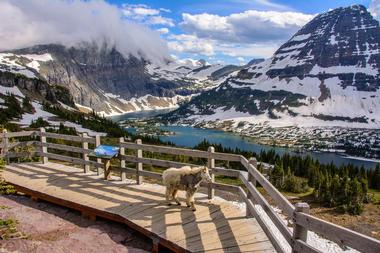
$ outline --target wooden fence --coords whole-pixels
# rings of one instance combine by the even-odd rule
[[[212,146],[207,151],[143,144],[139,139],[135,143],[127,142],[120,138],[119,143],[120,148],[119,165],[111,168],[115,171],[119,172],[121,180],[126,180],[128,175],[133,175],[136,179],[137,184],[141,184],[145,177],[160,180],[162,174],[142,169],[144,164],[161,167],[180,167],[190,164],[167,160],[156,159],[144,157],[144,152],[148,152],[183,156],[206,159],[214,182],[201,185],[208,189],[208,198],[213,198],[215,189],[231,192],[239,195],[245,201],[247,215],[256,219],[278,252],[285,252],[284,242],[279,240],[278,233],[286,241],[293,252],[321,252],[307,243],[307,231],[313,231],[323,237],[335,242],[342,247],[347,246],[364,253],[380,253],[380,241],[356,232],[320,219],[309,214],[309,207],[307,203],[299,203],[293,206],[258,170],[258,163],[255,158],[247,159],[240,155],[216,152]],[[91,150],[88,145],[94,147],[100,145],[101,141],[99,136],[93,138],[83,134],[79,136],[64,135],[46,132],[42,127],[39,131],[29,131],[9,133],[0,133],[0,140],[1,156],[7,160],[28,156],[41,157],[42,163],[47,163],[49,159],[63,161],[81,165],[85,173],[89,172],[91,167],[97,170],[98,174],[102,173],[103,164],[100,159],[90,160],[88,155]],[[265,190],[277,206],[294,224],[290,229],[280,216],[257,189],[257,182]],[[234,185],[224,184],[215,182],[215,174],[240,179],[245,188]],[[216,160],[240,163],[247,171],[237,170],[215,167]],[[34,146],[34,150],[30,152],[13,152],[16,147]],[[69,141],[77,145],[56,144],[50,141],[56,139]],[[264,211],[278,231],[273,230],[261,212]],[[55,153],[61,151],[79,154],[75,157]],[[35,139],[22,142],[16,139],[26,137]],[[133,151],[132,154],[126,155],[127,151]],[[133,168],[125,165],[134,164]]]

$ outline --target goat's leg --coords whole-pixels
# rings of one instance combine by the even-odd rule
[[[194,198],[195,192],[192,192],[190,196],[190,204],[192,211],[196,211],[195,202]]]
[[[190,207],[191,206],[190,202],[191,194],[187,189],[186,194],[186,203],[187,207]]]
[[[166,199],[168,205],[171,205],[171,199],[170,201],[171,195],[172,190],[171,187],[166,187],[166,191],[165,195]]]
[[[179,189],[174,189],[172,192],[172,199],[178,204],[176,205],[181,205],[181,204],[177,197],[176,197],[178,190]]]

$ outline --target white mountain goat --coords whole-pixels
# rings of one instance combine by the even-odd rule
[[[171,200],[173,200],[178,204],[176,205],[181,205],[180,201],[176,197],[178,190],[186,191],[186,201],[187,207],[191,207],[192,211],[196,211],[194,203],[194,195],[198,189],[201,182],[203,181],[207,182],[211,182],[212,180],[207,167],[195,167],[185,166],[179,169],[175,168],[169,168],[163,172],[163,183],[166,187],[166,200],[168,201],[168,205],[171,205]]]

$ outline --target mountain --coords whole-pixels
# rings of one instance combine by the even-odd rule
[[[175,111],[166,116],[166,120],[197,123],[204,122],[218,122],[233,121],[236,127],[239,122],[254,124],[268,124],[272,126],[333,126],[379,128],[380,124],[380,25],[362,5],[355,5],[344,8],[338,8],[317,16],[296,33],[293,37],[279,48],[270,59],[246,67],[229,76],[220,86],[202,93]]]
[[[40,45],[23,49],[0,53],[0,71],[17,73],[27,77],[40,79],[45,81],[51,85],[67,87],[78,107],[87,111],[92,109],[106,115],[110,115],[142,110],[172,108],[198,94],[203,90],[214,85],[214,79],[210,78],[213,72],[223,67],[222,65],[211,65],[202,60],[169,61],[161,66],[154,65],[144,60],[133,57],[125,57],[114,48],[106,45],[99,47],[90,43],[84,43],[80,46],[68,48],[60,45]]]

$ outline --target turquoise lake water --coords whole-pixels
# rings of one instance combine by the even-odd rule
[[[237,148],[244,150],[252,151],[259,153],[262,149],[267,150],[274,149],[279,154],[289,153],[304,156],[309,155],[313,158],[318,160],[322,163],[330,163],[332,162],[337,165],[351,163],[357,166],[363,166],[367,168],[372,168],[376,166],[377,162],[368,160],[352,159],[343,156],[337,153],[319,152],[311,152],[295,153],[294,150],[288,148],[274,147],[271,146],[252,143],[240,136],[235,134],[218,130],[196,128],[189,126],[161,126],[160,128],[168,131],[175,132],[175,135],[165,136],[158,136],[163,141],[170,141],[178,146],[191,148],[193,147],[205,139],[212,143],[221,143],[224,147]],[[128,119],[150,117],[158,114],[161,112],[151,111],[151,112],[127,114],[115,117],[113,117],[113,120],[120,121]],[[134,133],[136,129],[126,129],[132,133]]]

